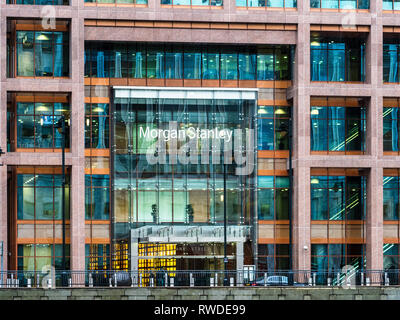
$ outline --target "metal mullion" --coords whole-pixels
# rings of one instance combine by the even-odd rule
[[[54,41],[54,32],[52,32],[52,39],[51,43],[52,47],[52,77],[55,78],[55,53],[56,45]],[[63,43],[62,46],[63,48]]]

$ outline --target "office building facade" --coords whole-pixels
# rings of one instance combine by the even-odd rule
[[[47,266],[71,270],[258,270],[262,271],[291,270],[337,271],[349,264],[359,270],[382,270],[399,269],[399,193],[400,161],[399,122],[400,2],[391,0],[301,0],[88,0],[8,0],[1,3],[0,126],[0,146],[4,153],[0,157],[0,239],[4,245],[4,270],[40,271]],[[62,152],[65,148],[65,168],[63,181]],[[65,145],[59,119],[64,119]],[[65,224],[63,220],[63,196],[65,201]]]

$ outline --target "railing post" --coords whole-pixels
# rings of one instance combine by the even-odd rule
[[[265,287],[267,284],[267,273],[264,273],[263,282]]]
[[[340,273],[337,273],[337,286],[340,286]]]
[[[38,272],[36,275],[36,287],[39,288],[40,287],[40,283],[39,285],[40,281],[40,276]]]
[[[238,282],[240,287],[243,286],[243,271],[239,271],[238,276],[238,280],[239,278]]]
[[[142,275],[140,272],[139,277],[139,287],[142,287]]]
[[[210,277],[210,287],[214,287],[214,278]]]
[[[165,281],[164,279],[165,283],[165,287],[168,287],[168,275],[166,272],[164,275]]]
[[[150,287],[154,287],[154,279],[152,276],[150,279]]]
[[[390,284],[390,283],[387,272],[385,272],[385,286],[389,286]]]
[[[327,278],[327,286],[331,286],[331,278],[329,278],[331,277]]]
[[[117,273],[114,273],[114,287],[117,287]]]
[[[112,279],[110,276],[109,281],[109,287],[112,287]]]
[[[219,274],[215,273],[215,286],[218,286],[218,275]]]
[[[170,280],[170,287],[174,287],[174,277],[171,277]]]
[[[130,276],[131,278],[131,287],[134,287],[135,285],[135,280],[136,278],[133,274],[132,272]]]
[[[364,286],[364,272],[361,272],[361,286]]]
[[[190,287],[194,287],[194,280],[193,275],[194,274],[190,273]]]
[[[68,281],[68,286],[71,287],[72,287],[72,278],[69,278]]]
[[[232,277],[230,277],[230,286],[233,287],[234,287],[234,278]]]
[[[316,273],[313,273],[313,286],[316,286]]]
[[[27,287],[30,288],[31,288],[31,280],[29,277],[27,280]]]
[[[370,286],[370,278],[368,277],[366,277],[366,286]]]
[[[93,282],[92,273],[89,273],[89,287],[93,287]]]

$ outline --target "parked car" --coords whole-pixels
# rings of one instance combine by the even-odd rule
[[[274,275],[276,276],[268,276],[265,280],[264,277],[259,278],[255,281],[254,286],[286,286],[291,285],[288,280],[288,276],[278,276]],[[305,286],[307,285],[303,283],[293,282],[292,286]]]
[[[265,279],[266,278],[262,277],[256,280],[256,285],[259,286],[265,286],[263,285],[270,286],[287,286],[288,284],[288,277],[284,276],[269,276]]]

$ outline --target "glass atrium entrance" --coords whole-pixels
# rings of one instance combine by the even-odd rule
[[[127,249],[126,261],[120,263],[119,269],[144,270],[223,270],[226,243],[227,269],[240,270],[246,265],[253,265],[253,253],[256,246],[256,167],[256,146],[255,121],[257,101],[257,89],[174,88],[136,87],[113,87],[113,94],[112,147],[113,209],[113,257],[122,255],[117,251],[122,247]]]

